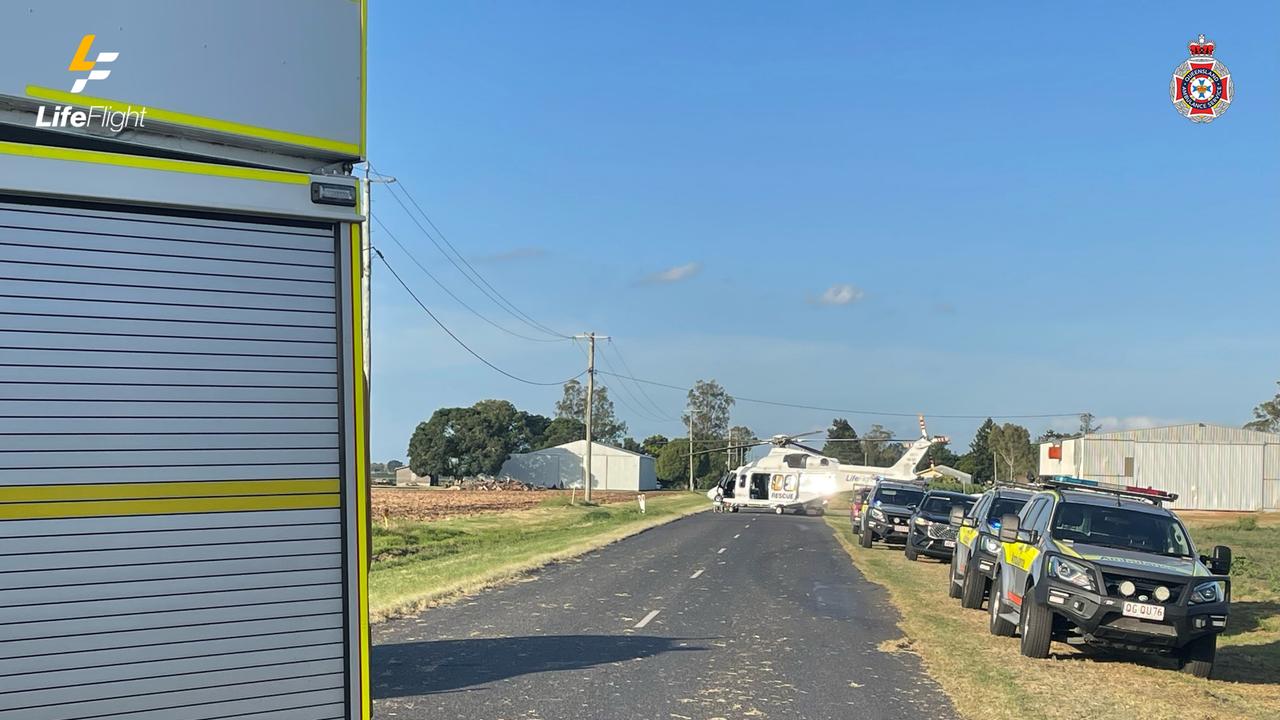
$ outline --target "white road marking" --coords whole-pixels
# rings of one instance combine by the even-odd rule
[[[733,539],[738,539],[740,536],[740,534],[735,534],[733,537]]]
[[[640,629],[644,627],[655,617],[659,614],[660,610],[652,610],[641,619],[634,627],[634,629]]]
[[[721,547],[717,552],[717,554],[721,554],[725,552],[727,548]]]
[[[696,579],[703,574],[704,570],[705,569],[698,569],[694,574],[690,576],[690,579]]]

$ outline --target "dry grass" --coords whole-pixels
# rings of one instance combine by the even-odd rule
[[[836,511],[827,517],[843,545],[865,577],[886,587],[901,613],[906,645],[921,656],[931,674],[951,696],[962,716],[986,720],[1044,718],[1125,718],[1193,720],[1216,718],[1280,718],[1280,515],[1254,516],[1254,520],[1240,520],[1238,515],[1191,516],[1186,520],[1202,550],[1213,544],[1232,545],[1237,562],[1233,572],[1233,605],[1230,630],[1221,638],[1214,680],[1197,679],[1173,670],[1167,660],[1145,656],[1096,654],[1054,643],[1052,660],[1035,661],[1019,654],[1016,640],[990,636],[985,612],[963,610],[957,601],[947,597],[947,564],[907,561],[902,552],[878,545],[867,551],[855,545],[847,515]]]

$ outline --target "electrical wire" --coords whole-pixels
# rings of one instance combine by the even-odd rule
[[[664,415],[657,415],[651,411],[646,410],[639,398],[630,388],[627,383],[620,379],[618,385],[629,396],[633,399],[638,407],[634,407],[627,403],[622,396],[616,396],[620,403],[633,412],[650,421],[657,422],[684,422],[678,418]],[[608,369],[612,370],[613,368],[601,346],[598,350],[598,356]],[[615,373],[611,374],[615,377],[623,377]]]
[[[555,342],[565,342],[567,338],[535,338],[514,331],[503,326],[481,313],[463,300],[451,290],[422,264],[416,257],[386,226],[378,216],[371,215],[374,222],[378,225],[382,232],[390,238],[396,246],[400,248],[417,267],[438,286],[454,300],[477,317],[499,330],[512,336],[529,341],[546,343]]]
[[[852,415],[860,415],[894,417],[916,417],[919,413],[844,409],[768,400],[737,395],[728,395],[737,401],[783,407],[831,412]],[[984,419],[991,418],[1014,419],[1040,419],[1079,416],[1081,412],[1069,413],[1021,414],[980,414],[976,415],[958,414],[939,414],[923,413],[930,417],[944,419]],[[635,382],[687,392],[690,388],[641,378],[629,377]],[[597,371],[602,374],[616,375],[616,373]]]
[[[619,347],[611,336],[609,342],[615,354],[629,377],[636,375],[627,362]],[[639,390],[643,397],[647,399],[651,406],[656,410],[659,415],[665,415],[665,411],[654,401],[645,388],[645,386],[639,383],[635,383],[636,388]],[[674,420],[679,420],[683,422],[681,418],[671,418]]]
[[[550,382],[542,382],[530,380],[511,373],[499,367],[482,356],[472,349],[456,335],[422,302],[394,268],[386,259],[382,252],[376,248],[372,248],[376,255],[383,263],[397,281],[425,313],[447,334],[459,345],[470,354],[492,369],[509,378],[527,384],[537,386],[561,386],[568,382],[579,378],[586,374],[585,370],[579,374],[565,380]]]
[[[467,280],[497,305],[517,319],[534,329],[558,338],[567,338],[572,336],[554,330],[538,322],[509,300],[475,269],[439,229],[406,187],[403,182],[398,180],[395,186],[389,184],[385,186],[391,196],[425,236],[429,239],[436,248]],[[430,227],[435,231],[435,235],[426,229],[400,197],[399,192],[404,195]],[[445,251],[445,245],[453,252]]]

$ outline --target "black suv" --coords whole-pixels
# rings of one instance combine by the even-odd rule
[[[1199,556],[1188,532],[1175,514],[1159,505],[1178,496],[1151,489],[1108,485],[1089,480],[1062,477],[1041,481],[1051,489],[1036,493],[1018,515],[1005,515],[998,533],[1004,549],[992,584],[990,630],[995,635],[1021,634],[1020,650],[1027,657],[1046,658],[1053,640],[1159,651],[1172,655],[1186,672],[1208,678],[1215,660],[1217,635],[1226,629],[1229,609],[1231,549],[1215,546],[1210,556]]]
[[[861,517],[860,545],[868,549],[876,539],[892,543],[904,543],[908,534],[910,519],[925,495],[925,484],[881,479],[877,481],[867,499],[867,508]]]
[[[957,508],[962,514],[968,512],[975,502],[975,497],[963,493],[939,490],[930,490],[926,494],[911,519],[904,551],[907,559],[914,561],[921,554],[950,562],[956,542],[958,528],[950,524],[950,516]]]
[[[1035,485],[999,485],[986,491],[969,511],[961,516],[953,515],[950,522],[959,526],[949,579],[949,597],[961,599],[962,608],[980,609],[989,587],[1001,549],[998,537],[1001,518],[1007,514],[1016,514],[1030,498],[1033,491],[1041,489]]]

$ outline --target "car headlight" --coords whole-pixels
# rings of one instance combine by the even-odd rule
[[[871,517],[879,520],[884,521],[886,516],[880,509],[876,508],[871,508],[870,513]]]
[[[1199,603],[1220,602],[1224,600],[1225,596],[1225,583],[1222,581],[1212,581],[1198,584],[1192,592],[1190,599],[1190,603]]]
[[[1085,566],[1058,556],[1051,556],[1048,563],[1048,571],[1050,576],[1069,583],[1088,591],[1095,591],[1096,587],[1091,574]]]
[[[913,521],[915,525],[923,527],[930,524],[929,520],[923,517],[917,516]]]
[[[982,549],[986,552],[994,555],[999,553],[1000,549],[1000,542],[994,537],[984,535],[982,538]]]

